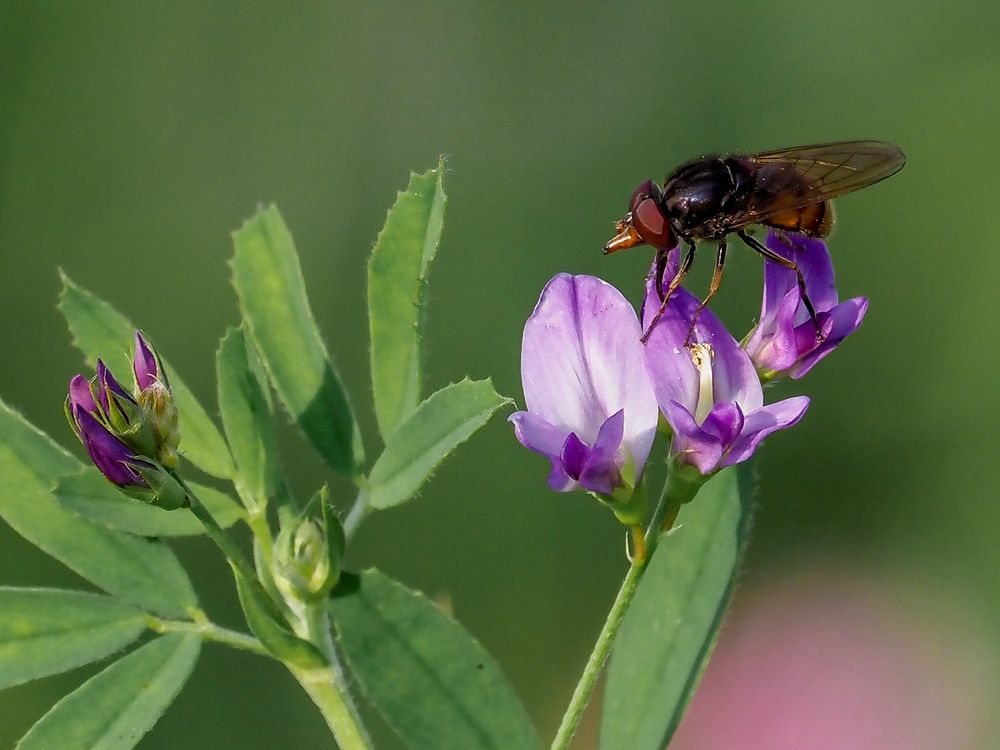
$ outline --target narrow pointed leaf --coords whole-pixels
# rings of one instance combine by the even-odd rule
[[[68,670],[103,658],[120,650],[137,639],[146,627],[146,615],[136,607],[106,596],[74,591],[0,587],[0,689]]]
[[[425,290],[430,262],[436,253],[442,229],[446,199],[442,183],[444,163],[440,161],[437,167],[423,174],[412,173],[406,190],[399,194],[378,237],[368,264],[368,300],[371,343],[371,371],[376,416],[383,439],[387,439],[420,402],[422,391],[422,331],[425,314]]]
[[[253,347],[246,338],[242,329],[230,329],[222,339],[216,357],[216,367],[218,383],[218,399],[224,428],[243,487],[255,500],[267,498],[274,494],[276,464],[273,420],[266,383],[261,377],[262,369]]]
[[[66,275],[62,274],[63,287],[59,301],[59,308],[66,319],[76,347],[84,354],[87,365],[94,367],[99,357],[127,384],[132,365],[131,354],[136,327],[112,306],[76,284]],[[190,461],[208,473],[221,478],[231,478],[234,470],[227,446],[215,424],[173,367],[164,358],[164,364],[180,417],[181,442],[179,450]]]
[[[86,468],[79,472],[61,477],[56,484],[53,494],[62,506],[97,524],[136,535],[153,537],[198,535],[205,533],[204,525],[187,509],[166,510],[123,495],[94,468]],[[245,513],[229,496],[215,489],[189,482],[221,527],[227,528],[240,519]]]
[[[333,600],[331,608],[341,646],[353,672],[371,701],[411,750],[441,750],[448,747],[466,750],[536,750],[541,744],[524,710],[493,659],[468,632],[420,593],[414,592],[373,569],[363,572],[359,591]]]
[[[193,635],[165,635],[132,652],[93,677],[61,700],[31,728],[16,746],[15,750],[126,750],[135,746],[165,712],[187,680],[196,662],[200,648],[200,638]]]
[[[82,468],[79,462],[0,401],[0,515],[17,533],[85,578],[115,596],[165,616],[186,617],[189,610],[198,603],[187,575],[169,548],[157,541],[139,538],[94,524],[61,506],[50,491],[60,476],[78,471]]]
[[[364,460],[361,438],[345,389],[333,366],[309,305],[298,256],[290,233],[277,208],[273,205],[260,211],[233,234],[235,253],[232,263],[233,281],[248,330],[274,386],[286,409],[330,467],[348,477],[357,474]]]
[[[752,470],[744,466],[724,470],[706,484],[695,499],[681,510],[679,525],[657,548],[616,639],[605,690],[600,740],[601,750],[658,750],[665,747],[677,727],[709,657],[733,589],[748,530]]]
[[[369,478],[368,501],[372,508],[382,509],[400,504],[414,496],[436,467],[447,455],[484,425],[498,408],[512,402],[495,391],[490,380],[473,381],[467,379],[443,388],[433,394],[418,407],[389,439],[383,452],[376,461]]]

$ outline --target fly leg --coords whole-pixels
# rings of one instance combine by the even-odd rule
[[[738,230],[736,233],[742,241],[765,258],[795,272],[801,295],[801,299],[815,327],[817,341],[822,341],[823,337],[815,310],[807,294],[805,280],[800,270],[794,261],[784,257],[768,248],[742,230]]]
[[[725,237],[722,237],[719,241],[715,265],[708,293],[696,309],[692,318],[685,342],[685,347],[689,347],[694,332],[695,326],[702,311],[708,304],[716,294],[721,284],[723,269],[726,257],[727,245]]]
[[[657,312],[653,317],[645,331],[640,338],[640,342],[645,344],[651,334],[654,327],[663,314],[671,296],[680,285],[684,277],[690,269],[694,259],[696,246],[693,241],[687,240],[688,250],[676,274],[669,284],[665,293],[660,293],[661,304]],[[659,258],[658,256],[657,271],[657,287],[658,293],[662,288],[662,272],[659,267]],[[666,254],[664,254],[664,270],[666,265]]]

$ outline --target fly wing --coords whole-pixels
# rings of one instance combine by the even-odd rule
[[[879,141],[845,141],[764,152],[744,157],[757,166],[754,190],[746,203],[732,218],[732,229],[756,223],[765,223],[770,218],[823,202],[878,182],[898,172],[906,161],[903,153],[896,145]]]

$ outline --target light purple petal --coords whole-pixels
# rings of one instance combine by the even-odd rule
[[[868,299],[861,297],[857,297],[843,302],[830,311],[830,325],[828,331],[824,331],[827,338],[808,354],[802,357],[801,361],[791,369],[790,376],[795,379],[801,378],[816,364],[835,349],[842,341],[859,327],[865,316],[868,306]]]
[[[816,311],[826,311],[832,309],[838,302],[831,257],[824,241],[818,238],[812,238],[796,233],[780,232],[768,231],[766,246],[783,257],[793,260],[798,266],[806,282],[806,291]],[[766,261],[765,274],[765,285],[767,284],[769,271],[776,280],[781,277],[780,284],[788,288],[797,287],[797,278],[794,272],[775,263]],[[809,315],[803,305],[800,314]]]
[[[646,362],[660,408],[666,412],[666,403],[676,400],[692,413],[696,413],[699,389],[699,372],[692,359],[691,350],[685,347],[693,316],[699,304],[698,299],[682,287],[676,290],[652,331],[645,347]],[[760,381],[752,362],[722,323],[707,307],[700,314],[690,340],[690,344],[709,343],[712,349],[713,402],[735,401],[745,413],[759,408],[763,402]],[[648,283],[644,308],[646,320],[651,320],[660,304],[652,283]]]
[[[795,425],[804,414],[810,403],[809,396],[796,396],[765,406],[746,416],[745,424],[739,438],[735,441],[719,464],[720,468],[738,463],[748,458],[763,439],[773,432]]]
[[[607,419],[600,429],[596,441],[587,459],[583,470],[579,476],[581,485],[589,490],[610,495],[616,487],[621,484],[620,465],[618,458],[618,450],[622,442],[624,426],[624,412],[620,410]]]
[[[145,485],[145,481],[123,462],[134,457],[130,447],[113,435],[90,414],[79,405],[74,405],[72,409],[74,419],[80,428],[81,438],[94,464],[110,481],[119,486]]]
[[[159,365],[155,355],[145,340],[140,331],[136,331],[134,337],[133,369],[137,385],[140,391],[144,390],[157,381],[159,374]]]
[[[695,466],[704,476],[716,469],[723,453],[723,447],[718,438],[703,430],[697,423],[693,415],[680,402],[674,401],[667,405],[665,415],[673,430],[671,453],[678,455],[685,461]]]
[[[624,446],[640,469],[645,463],[654,436],[657,417],[656,401],[643,361],[640,326],[632,307],[616,288],[594,277],[559,274],[548,283],[525,326],[522,347],[521,374],[527,409],[562,431],[564,436],[573,431],[586,444],[592,446],[605,419],[624,409]]]
[[[797,361],[799,354],[799,346],[796,335],[795,318],[800,302],[800,294],[797,287],[787,292],[775,308],[764,312],[768,303],[762,308],[761,319],[750,335],[745,349],[758,369],[778,372],[786,370]],[[767,298],[767,288],[765,284],[765,301]],[[815,340],[815,329],[811,334]]]
[[[523,446],[548,458],[551,464],[551,470],[548,482],[552,490],[563,491],[574,489],[577,485],[576,481],[565,472],[560,455],[567,436],[564,431],[552,425],[543,419],[526,411],[519,411],[511,415],[508,419],[514,426],[515,436]]]
[[[77,374],[69,381],[69,393],[71,406],[78,406],[88,412],[93,413],[97,411],[97,406],[94,400],[89,381],[81,375]]]

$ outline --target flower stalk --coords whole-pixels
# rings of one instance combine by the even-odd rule
[[[676,463],[670,471],[644,537],[645,555],[635,554],[606,619],[551,745],[551,750],[566,750],[571,742],[609,655],[616,636],[643,576],[659,543],[672,526],[681,506],[693,499],[706,479],[683,470]]]

